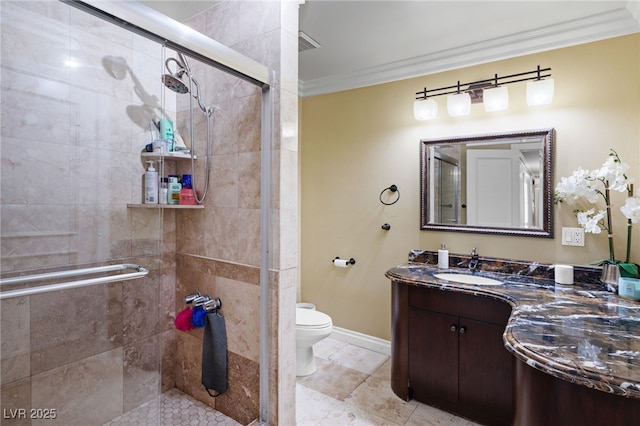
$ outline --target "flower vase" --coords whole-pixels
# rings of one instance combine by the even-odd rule
[[[601,282],[605,284],[606,290],[618,294],[618,283],[620,275],[619,269],[617,264],[613,263],[604,263],[602,266]]]

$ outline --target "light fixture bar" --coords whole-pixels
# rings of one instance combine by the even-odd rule
[[[465,83],[458,82],[454,85],[428,90],[426,87],[421,91],[415,93],[415,100],[423,100],[431,97],[462,93],[461,92],[460,86],[467,87],[468,91],[472,86],[479,87],[483,86],[487,88],[527,81],[533,81],[551,77],[551,68],[546,68],[542,69],[538,64],[537,69],[530,71],[504,76],[499,76],[496,74],[492,78]]]

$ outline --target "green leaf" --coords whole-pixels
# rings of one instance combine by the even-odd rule
[[[618,262],[613,262],[608,259],[603,259],[597,261],[589,262],[588,265],[601,266],[605,264],[606,263],[612,264],[616,264]]]
[[[628,278],[637,278],[639,274],[638,273],[638,265],[631,263],[621,263],[617,266],[619,267],[620,276]]]

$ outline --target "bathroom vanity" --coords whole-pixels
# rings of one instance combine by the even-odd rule
[[[477,419],[498,424],[509,424],[512,417],[512,382],[514,358],[504,347],[502,336],[511,311],[510,304],[487,298],[479,304],[476,296],[406,285],[394,281],[393,288],[394,298],[408,300],[402,309],[394,310],[394,320],[398,333],[406,333],[405,354],[395,354],[406,359],[407,370],[404,375],[410,378],[411,398]],[[409,387],[405,386],[398,390],[406,400]]]
[[[493,425],[564,425],[581,424],[636,425],[640,416],[640,303],[622,299],[603,290],[597,279],[587,279],[588,271],[577,271],[576,280],[592,281],[569,286],[556,286],[544,265],[519,263],[511,273],[490,272],[492,263],[484,259],[484,271],[473,273],[500,280],[503,284],[490,286],[458,283],[433,277],[440,271],[433,264],[413,262],[390,269],[385,275],[392,281],[392,391],[403,400],[414,399],[483,423]],[[510,270],[511,266],[499,261],[492,270]],[[473,274],[467,270],[451,269],[447,272]]]

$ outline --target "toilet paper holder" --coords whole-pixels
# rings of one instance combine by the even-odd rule
[[[351,258],[347,260],[345,259],[341,259],[341,258],[337,256],[331,261],[335,264],[338,265],[343,262],[340,262],[336,263],[336,261],[344,261],[346,264],[346,266],[350,265],[354,265],[356,262],[354,258]]]

